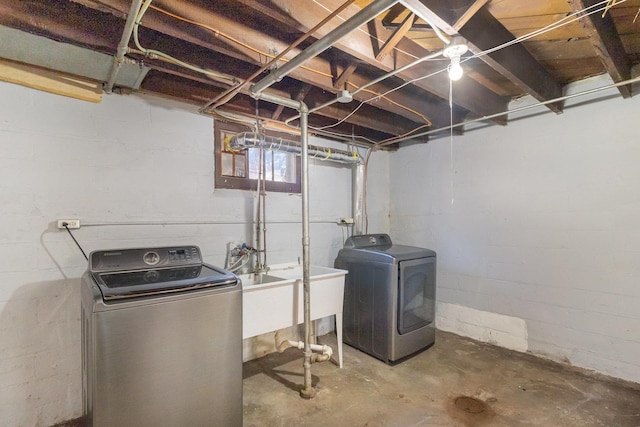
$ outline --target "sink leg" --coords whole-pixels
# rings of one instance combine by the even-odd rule
[[[343,322],[342,313],[338,313],[335,315],[336,321],[336,328],[337,340],[338,354],[339,368],[343,368],[343,353],[342,330],[342,324]]]

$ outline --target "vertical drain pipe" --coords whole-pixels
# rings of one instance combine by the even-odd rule
[[[133,30],[136,19],[141,7],[142,0],[133,0],[131,4],[125,25],[117,51],[113,64],[111,68],[107,82],[104,87],[104,91],[109,94],[111,93],[118,73],[124,61],[124,57],[128,50],[128,46]]]
[[[308,108],[305,104],[301,102],[299,113],[300,113],[302,157],[302,175],[301,180],[302,190],[302,233],[303,255],[303,292],[304,314],[304,332],[305,336],[304,347],[304,387],[300,392],[301,398],[310,399],[314,397],[316,392],[312,385],[311,366],[311,360],[312,352],[310,343],[311,339],[310,298],[310,248],[309,225],[309,184],[308,161]]]
[[[306,104],[300,101],[296,101],[275,95],[268,94],[263,92],[254,92],[252,88],[252,96],[257,99],[260,99],[297,110],[300,114],[301,134],[301,168],[302,226],[303,264],[303,296],[304,318],[304,360],[303,364],[304,372],[304,386],[300,391],[300,396],[306,399],[310,399],[314,397],[316,392],[312,385],[311,366],[312,351],[311,346],[310,293],[310,248],[309,225],[309,197],[308,136],[308,108]]]
[[[308,116],[309,110],[305,103],[278,96],[265,94],[264,91],[273,84],[277,82],[307,61],[328,49],[337,41],[397,3],[400,0],[375,0],[323,37],[319,39],[282,66],[270,72],[270,74],[250,87],[250,92],[254,98],[261,99],[298,110],[300,114],[302,155],[302,191],[303,258],[304,319],[305,327],[304,365],[304,387],[300,392],[301,397],[308,399],[313,398],[316,392],[312,387],[311,366],[311,355],[310,336],[311,332],[310,319],[310,282],[309,277],[310,259],[308,173]]]

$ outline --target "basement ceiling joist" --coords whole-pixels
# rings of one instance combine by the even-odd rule
[[[520,44],[507,45],[516,38],[484,8],[477,10],[474,6],[475,0],[465,0],[466,4],[461,9],[451,10],[445,1],[433,0],[405,0],[406,4],[419,11],[421,16],[427,17],[451,36],[460,35],[467,40],[470,50],[482,60],[494,69],[514,83],[524,91],[540,101],[545,101],[562,96],[562,87],[526,49]],[[555,104],[548,104],[549,108],[556,112],[561,112],[561,105]],[[486,54],[482,54],[485,51],[504,45],[508,47]],[[457,23],[465,15],[464,26]],[[473,14],[467,13],[471,9],[475,10]]]
[[[630,62],[626,56],[621,40],[616,31],[613,19],[610,15],[605,14],[604,16],[597,16],[591,15],[580,20],[596,52],[604,65],[607,72],[612,78],[613,82],[619,82],[624,81],[630,78]],[[574,12],[593,7],[597,2],[593,0],[568,0]],[[624,98],[631,98],[631,85],[617,87]]]
[[[614,82],[626,81],[640,58],[640,0],[617,0],[602,18],[602,10],[582,19],[583,8],[603,9],[607,2],[592,0],[450,0],[402,0],[298,68],[268,89],[270,93],[304,102],[312,108],[335,101],[337,92],[348,90],[354,100],[345,104],[335,103],[310,114],[310,125],[342,134],[342,140],[354,137],[369,143],[395,141],[398,137],[446,127],[471,119],[494,116],[493,123],[507,124],[507,115],[493,116],[506,111],[510,99],[528,95],[541,101],[559,98],[567,83],[606,72]],[[140,42],[143,47],[161,51],[205,69],[235,77],[235,81],[245,80],[306,32],[308,38],[273,65],[278,68],[373,2],[372,0],[155,0],[140,22]],[[0,25],[104,55],[114,55],[132,2],[125,0],[0,0]],[[143,54],[131,41],[127,55],[127,67],[143,64],[150,70],[138,88],[123,86],[120,91],[138,90],[181,99],[204,107],[230,88],[231,80],[207,76]],[[448,36],[461,35],[471,49],[463,59],[464,77],[451,84],[447,75],[448,59],[437,55],[446,45],[432,29],[435,24]],[[282,126],[289,121],[294,132],[296,111],[262,101],[257,103],[260,119]],[[247,86],[219,108],[224,111],[255,117],[256,105]],[[436,58],[424,61],[364,90],[357,89],[386,74],[434,53]],[[42,55],[26,53],[20,55],[21,61],[43,67]],[[630,86],[621,86],[621,98],[632,96]],[[81,61],[73,60],[78,75],[84,75]],[[13,58],[0,43],[0,58]],[[254,83],[269,75],[268,68],[255,77]],[[552,111],[561,112],[561,102],[547,106]],[[521,42],[517,38],[548,28]],[[337,16],[320,25],[335,10]],[[510,46],[492,51],[505,43]]]
[[[335,44],[335,48],[381,70],[390,71],[403,66],[427,55],[426,51],[416,43],[406,37],[397,44],[393,55],[389,55],[379,61],[375,58],[380,48],[392,35],[393,31],[386,28],[380,18],[372,21],[367,26],[367,31],[361,30],[355,31]],[[409,82],[415,80],[414,87],[423,89],[445,100],[449,97],[449,80],[446,72],[447,60],[426,61],[398,75]],[[480,116],[492,114],[505,109],[508,100],[499,96],[473,81],[467,79],[459,83],[456,104]],[[304,32],[310,29],[319,18],[328,14],[327,10],[332,10],[340,6],[341,0],[323,0],[322,6],[315,2],[291,2],[287,0],[274,0],[270,2],[285,11],[299,23],[298,29]],[[315,34],[316,38],[325,36],[343,21],[332,21]],[[341,17],[344,21],[361,10],[355,6],[348,8]]]

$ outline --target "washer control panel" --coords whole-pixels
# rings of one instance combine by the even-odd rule
[[[198,247],[191,247],[189,248],[179,248],[168,250],[169,258],[172,262],[179,263],[184,263],[185,261],[189,263],[194,259],[200,262],[200,255]]]
[[[90,256],[90,271],[95,272],[132,270],[165,267],[188,265],[197,265],[202,264],[202,260],[200,250],[197,246],[184,246],[174,247],[142,248],[126,249],[99,251],[92,252]]]

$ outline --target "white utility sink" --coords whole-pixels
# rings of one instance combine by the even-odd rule
[[[268,272],[259,275],[249,274],[240,275],[243,286],[243,335],[244,339],[304,323],[303,300],[303,270],[300,264],[282,264],[271,266]],[[310,277],[310,289],[311,321],[330,316],[336,316],[336,327],[338,350],[338,363],[342,368],[342,319],[345,270],[316,266],[311,266],[309,271]]]
[[[264,273],[258,275],[250,274],[240,275],[244,287],[245,286],[251,286],[264,284],[277,282],[281,282],[287,279],[280,277],[274,276]]]

